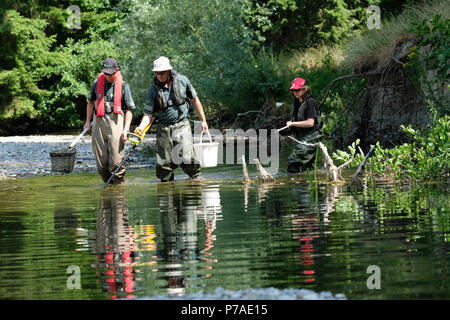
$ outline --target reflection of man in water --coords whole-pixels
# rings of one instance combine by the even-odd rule
[[[122,298],[122,297],[133,298],[132,293],[134,289],[133,272],[132,266],[135,259],[135,247],[133,235],[133,230],[128,221],[128,211],[126,205],[124,187],[119,185],[102,192],[99,211],[97,219],[97,256],[99,268],[106,268],[106,280],[108,291],[112,293],[111,299]]]
[[[184,290],[188,285],[189,278],[186,275],[186,271],[192,271],[197,269],[196,263],[199,257],[197,243],[198,239],[197,226],[197,211],[201,206],[201,186],[195,185],[178,186],[173,183],[166,184],[162,183],[158,185],[158,202],[160,210],[163,235],[163,250],[162,254],[167,261],[165,274],[168,282],[168,294],[179,295],[184,294]]]

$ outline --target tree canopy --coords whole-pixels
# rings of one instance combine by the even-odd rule
[[[239,111],[259,108],[268,98],[287,99],[286,84],[295,72],[282,58],[293,52],[325,46],[329,48],[341,44],[365,27],[368,6],[374,4],[380,6],[383,18],[400,13],[407,1],[377,0],[313,0],[309,1],[291,0],[202,0],[191,2],[180,0],[96,0],[64,1],[32,0],[20,1],[4,0],[0,5],[0,37],[3,49],[0,53],[0,121],[12,131],[3,130],[0,134],[23,133],[24,127],[16,125],[26,121],[28,132],[41,132],[80,127],[84,121],[86,97],[91,84],[100,70],[100,62],[108,56],[118,58],[126,79],[130,82],[134,98],[141,110],[147,88],[152,82],[151,67],[154,59],[161,55],[168,56],[179,71],[190,77],[206,103],[207,112],[222,112],[231,118]]]

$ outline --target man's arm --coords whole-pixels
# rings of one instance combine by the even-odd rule
[[[134,130],[134,133],[141,135],[142,132],[147,125],[151,122],[153,118],[153,114],[145,113],[144,111],[144,114],[141,120],[141,122],[138,127]]]
[[[132,118],[133,113],[132,112],[131,110],[127,110],[125,111],[124,124],[124,128],[122,134],[122,140],[125,142],[127,140],[127,136],[129,131]]]
[[[93,112],[95,101],[91,101],[89,100],[87,101],[86,112],[86,121],[83,128],[86,129],[87,127],[90,131],[90,126],[91,120],[93,116]]]
[[[290,127],[295,126],[293,127],[306,128],[310,128],[314,126],[315,120],[314,118],[308,118],[307,120],[294,122],[290,121],[289,121],[285,124]]]
[[[208,130],[208,127],[204,113],[203,107],[199,98],[196,96],[190,101],[192,102],[197,113],[199,117],[202,122],[202,132],[204,132]]]

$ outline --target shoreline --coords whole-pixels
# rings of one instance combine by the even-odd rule
[[[66,173],[52,171],[50,152],[60,149],[66,148],[76,139],[78,135],[31,135],[27,136],[10,136],[0,137],[0,178],[4,179],[39,176],[61,175]],[[75,146],[76,154],[74,168],[72,173],[77,173],[96,172],[96,165],[91,146],[91,137],[88,132]],[[141,168],[154,166],[155,158],[147,158],[143,156],[143,150],[149,146],[155,145],[155,135],[147,135],[137,147],[133,154],[127,159],[126,165],[129,170],[135,167]],[[132,146],[131,142],[125,142],[125,155],[128,153]]]
[[[42,176],[59,175],[68,174],[59,172],[52,171],[50,152],[66,148],[78,137],[78,134],[74,135],[66,134],[42,134],[44,135],[4,136],[0,136],[0,179]],[[97,172],[96,165],[91,146],[91,136],[89,131],[85,136],[81,138],[74,148],[77,151],[73,171],[70,173],[76,173]],[[127,159],[125,164],[127,169],[140,168],[148,168],[155,167],[156,157],[149,157],[144,156],[144,150],[150,148],[155,150],[156,146],[156,134],[152,133],[146,135],[131,156]],[[214,141],[224,144],[229,139],[225,136],[221,136],[211,135]],[[243,137],[233,137],[232,142],[236,143],[241,140],[247,142],[253,139],[245,136]],[[131,142],[125,142],[125,155],[127,155],[132,146]],[[194,143],[200,143],[200,134],[193,135]]]

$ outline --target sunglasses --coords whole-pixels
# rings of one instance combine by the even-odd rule
[[[160,72],[154,72],[156,76],[157,75],[162,75],[166,73],[168,71],[162,71]]]

